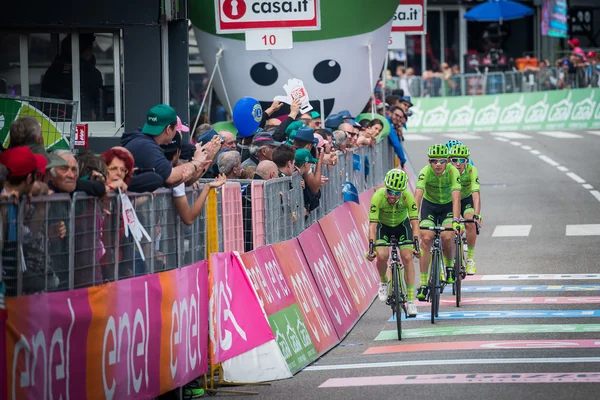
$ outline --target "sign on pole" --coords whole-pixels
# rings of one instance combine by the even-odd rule
[[[84,147],[85,150],[89,149],[88,148],[89,124],[77,124],[76,127],[75,137],[74,142],[74,146],[77,147]]]
[[[215,0],[216,26],[216,32],[219,34],[240,33],[258,29],[282,29],[305,30],[320,30],[320,0],[264,0],[260,1],[250,0]]]
[[[396,12],[393,18],[392,32],[401,32],[413,34],[425,34],[426,32],[425,24],[426,6],[426,0],[401,0],[401,4],[397,8]]]

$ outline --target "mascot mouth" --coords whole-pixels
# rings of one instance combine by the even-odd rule
[[[313,107],[313,111],[317,111],[322,116],[323,120],[328,117],[333,109],[335,102],[335,98],[329,98],[323,100],[323,104],[324,110],[321,110],[321,102],[318,100],[314,100],[310,101],[310,105]],[[287,115],[290,111],[290,106],[286,104],[282,104],[284,105],[275,113],[270,117],[278,117],[282,115]],[[260,104],[264,111],[271,106],[272,102],[260,101]]]

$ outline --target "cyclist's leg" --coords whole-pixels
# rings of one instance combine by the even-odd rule
[[[454,232],[449,231],[441,232],[441,236],[443,244],[443,251],[444,265],[448,268],[453,268],[454,264]],[[448,228],[452,228],[453,213],[452,212],[452,203],[448,203],[443,205],[444,211],[443,218],[441,223],[444,227]]]
[[[474,257],[476,238],[477,238],[476,229],[475,225],[470,223],[465,226],[466,231],[467,243],[468,250],[467,253],[467,273],[470,275],[474,274],[476,270],[475,267]],[[473,204],[471,195],[461,201],[461,205],[462,211],[464,218],[468,220],[473,218],[474,214]]]
[[[413,303],[414,299],[415,270],[413,260],[413,245],[405,245],[400,247],[400,254],[404,268],[405,283],[407,291],[407,301]],[[396,236],[399,242],[410,240],[412,237],[412,229],[408,217],[403,223],[398,226],[396,232],[397,232]]]
[[[377,266],[380,276],[380,282],[378,294],[379,299],[384,302],[386,301],[389,293],[389,281],[387,277],[387,273],[389,254],[389,249],[386,247],[376,247]],[[389,236],[388,227],[382,224],[378,224],[376,242],[376,244],[387,243],[389,242]]]
[[[433,231],[425,230],[421,230],[421,256],[419,264],[420,264],[420,287],[417,296],[418,300],[425,300],[426,296],[427,287],[429,279],[429,271],[431,259],[431,248],[435,234]],[[421,209],[421,216],[420,227],[432,227],[436,225],[436,214],[435,205],[423,198]]]

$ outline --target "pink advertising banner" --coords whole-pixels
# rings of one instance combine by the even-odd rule
[[[275,338],[261,306],[259,298],[254,290],[252,283],[240,261],[234,253],[212,253],[210,261],[210,272],[209,281],[211,289],[210,300],[210,312],[211,324],[214,328],[210,333],[212,358],[210,362],[214,365],[232,358],[255,348]]]
[[[272,246],[267,246],[241,255],[242,260],[244,265],[267,315],[270,316],[297,302],[296,301],[284,275],[278,259]]]
[[[364,209],[366,214],[368,215],[369,213],[370,204],[371,198],[373,194],[376,191],[373,189],[369,189],[359,194],[359,198],[360,206]]]
[[[365,245],[364,234],[354,218],[349,203],[344,203],[318,222],[328,242],[340,271],[344,278],[359,314],[363,314],[367,309],[376,295],[380,278],[374,265],[366,261],[365,256],[367,249]]]
[[[207,291],[207,262],[201,262],[182,269],[115,282],[91,288],[7,299],[7,355],[6,366],[8,374],[7,398],[26,399],[61,398],[65,399],[150,398],[157,396],[205,373],[207,369],[207,338],[208,332]],[[183,281],[188,284],[173,285]]]
[[[281,242],[273,245],[278,258],[280,262],[287,280],[291,287],[309,332],[313,344],[319,354],[322,354],[338,343],[339,339],[327,310],[323,299],[315,282],[312,274],[308,266],[301,247],[297,239],[292,239],[285,242]]]
[[[303,250],[307,261],[325,304],[330,317],[339,338],[342,338],[352,327],[357,320],[359,316],[347,286],[341,274],[324,235],[318,224],[314,224],[297,238]]]

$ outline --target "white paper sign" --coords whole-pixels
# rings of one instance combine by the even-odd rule
[[[255,30],[246,32],[246,50],[250,51],[261,50],[293,49],[293,43],[292,30],[286,29],[282,30],[274,29],[268,30]]]
[[[273,101],[279,101],[291,105],[294,100],[300,99],[301,103],[300,113],[307,113],[313,109],[309,102],[309,97],[302,80],[294,78],[295,79],[289,79],[287,83],[283,87],[286,92],[286,96],[276,96]]]
[[[139,221],[134,208],[129,198],[126,194],[121,193],[121,190],[119,189],[121,199],[122,211],[122,216],[124,223],[124,233],[127,238],[130,231],[138,249],[141,257],[145,261],[144,253],[141,247],[141,242],[143,236],[149,241],[152,239],[143,226]]]

